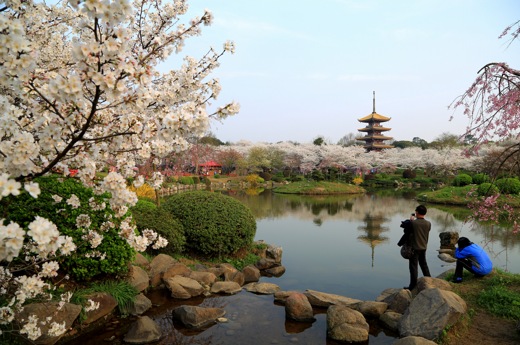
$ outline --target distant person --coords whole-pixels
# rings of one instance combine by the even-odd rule
[[[409,261],[410,281],[410,285],[403,288],[406,289],[411,290],[415,288],[417,284],[418,274],[418,262],[420,266],[424,277],[431,277],[430,272],[426,260],[426,253],[429,235],[431,228],[431,223],[423,218],[427,212],[427,208],[423,205],[419,205],[415,210],[415,217],[414,214],[410,217],[411,225],[410,244],[413,250],[413,254]]]
[[[463,270],[464,268],[473,274],[477,277],[482,277],[490,273],[492,269],[492,262],[486,252],[479,246],[473,243],[467,237],[460,237],[457,243],[458,247],[455,252],[457,260],[454,279],[451,281],[454,283],[462,283]]]

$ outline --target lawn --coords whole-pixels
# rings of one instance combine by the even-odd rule
[[[364,193],[365,189],[361,188],[361,187],[344,183],[324,182],[313,182],[301,181],[303,182],[298,182],[280,186],[273,189],[273,191],[278,193],[295,194],[355,194]]]
[[[455,205],[466,205],[470,202],[474,201],[477,197],[475,191],[472,196],[468,197],[468,193],[473,189],[476,189],[476,186],[455,187],[451,186],[428,192],[422,193],[417,196],[418,201],[442,204]],[[516,208],[520,206],[520,197],[517,195],[501,195],[498,199],[498,204],[504,204],[506,202]]]

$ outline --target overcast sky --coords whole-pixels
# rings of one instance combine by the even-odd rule
[[[192,17],[203,14],[206,7],[215,14],[215,24],[203,28],[202,36],[187,40],[185,49],[179,54],[170,58],[160,69],[177,69],[186,54],[199,59],[211,44],[220,49],[226,40],[235,40],[237,53],[224,56],[214,76],[220,78],[223,90],[214,106],[235,100],[241,103],[241,113],[213,126],[213,131],[220,140],[233,142],[243,139],[269,142],[288,141],[308,142],[318,135],[323,135],[336,142],[344,135],[364,127],[356,120],[372,113],[372,91],[376,91],[376,112],[393,119],[386,124],[393,129],[387,134],[398,140],[410,140],[416,136],[431,141],[442,132],[463,134],[468,119],[458,110],[453,121],[449,122],[452,111],[447,109],[448,105],[471,85],[479,69],[488,62],[506,62],[513,68],[520,69],[520,42],[515,42],[508,48],[506,39],[497,39],[507,26],[520,19],[520,0],[475,1],[471,0],[427,1],[282,0],[247,1],[243,0],[190,0],[190,9],[183,19],[186,23]]]

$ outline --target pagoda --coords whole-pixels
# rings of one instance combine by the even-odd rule
[[[380,151],[387,148],[393,148],[393,145],[386,145],[383,140],[389,140],[394,138],[382,135],[382,132],[391,130],[391,128],[388,128],[381,125],[382,122],[388,121],[392,118],[390,118],[377,114],[375,110],[375,90],[373,96],[373,112],[369,115],[357,120],[360,122],[367,124],[365,128],[358,129],[358,131],[366,133],[365,136],[356,138],[356,140],[362,140],[366,142],[363,146],[366,150],[366,152],[375,151]]]

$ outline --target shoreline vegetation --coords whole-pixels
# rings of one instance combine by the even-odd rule
[[[417,201],[438,204],[466,206],[470,203],[477,201],[477,198],[483,198],[478,196],[477,195],[476,190],[469,198],[467,194],[477,187],[473,185],[468,185],[470,186],[458,187],[450,186],[429,192],[425,192],[417,195]],[[515,208],[520,208],[520,197],[516,195],[500,195],[496,202],[500,205],[507,203]]]
[[[298,182],[280,186],[273,188],[274,193],[291,194],[319,195],[340,194],[360,194],[366,192],[364,188],[357,186],[344,183],[326,182]]]

